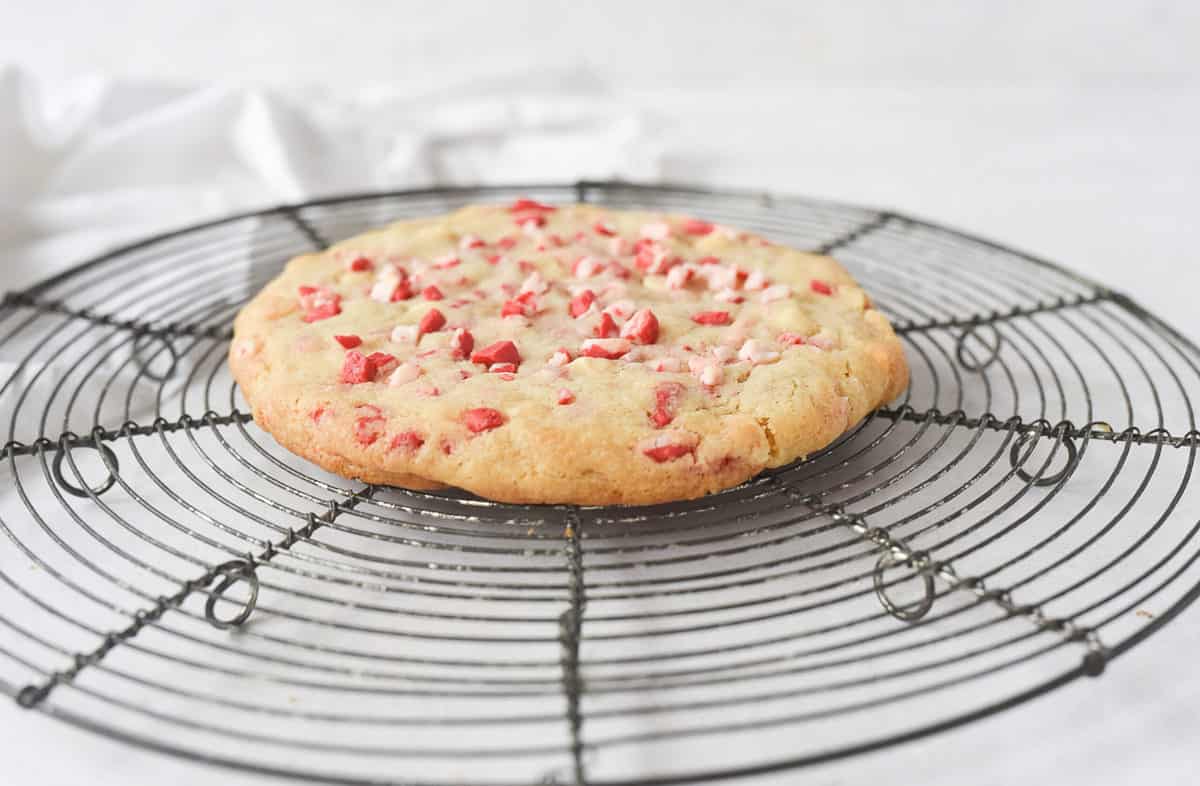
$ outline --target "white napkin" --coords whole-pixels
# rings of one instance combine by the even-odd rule
[[[187,87],[93,78],[49,89],[18,68],[0,69],[0,253],[5,261],[0,289],[18,289],[108,247],[152,233],[241,210],[341,193],[460,183],[541,182],[613,177],[654,179],[660,171],[660,157],[647,117],[607,96],[604,86],[585,71],[572,70],[517,74],[416,96],[376,89],[352,96],[240,87]]]

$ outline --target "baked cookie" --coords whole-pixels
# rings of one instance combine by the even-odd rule
[[[823,447],[907,387],[908,372],[900,343],[887,321],[835,260],[782,247],[741,231],[681,216],[614,211],[583,205],[553,207],[522,199],[508,206],[470,206],[449,215],[403,222],[339,243],[323,253],[299,256],[237,315],[230,365],[258,424],[290,450],[339,475],[408,488],[459,487],[489,499],[521,503],[641,504],[691,498],[729,487]]]

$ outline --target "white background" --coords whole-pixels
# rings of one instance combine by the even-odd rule
[[[618,2],[572,3],[569,13],[553,3],[224,2],[31,3],[3,0],[0,4],[0,66],[17,65],[47,97],[99,75],[153,94],[155,84],[302,95],[347,114],[391,100],[419,107],[443,97],[488,96],[490,89],[580,97],[622,119],[620,152],[562,147],[551,171],[515,157],[492,167],[400,170],[385,185],[450,180],[615,174],[799,193],[896,208],[984,234],[1073,267],[1132,295],[1193,338],[1200,337],[1200,217],[1200,4],[1192,2],[942,3],[799,3]],[[1190,783],[1200,760],[1200,612],[1196,610],[1123,658],[1100,679],[1079,683],[993,719],[916,744],[769,782],[974,784],[1031,783]],[[236,208],[300,198],[322,190],[319,185],[262,179],[225,186],[217,173],[201,197],[139,221],[111,222],[64,245],[63,215],[85,222],[91,208],[62,169],[79,150],[45,138],[40,168],[0,146],[0,243],[9,262],[0,289],[19,286],[122,237]],[[216,773],[105,742],[8,707],[0,707],[0,779],[4,784],[117,784],[260,783],[240,774]],[[87,188],[120,190],[120,171],[93,173]],[[55,221],[29,206],[55,205]]]

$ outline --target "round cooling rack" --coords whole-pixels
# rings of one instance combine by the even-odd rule
[[[902,215],[801,199],[610,183],[565,186],[447,189],[338,198],[247,214],[156,237],[96,259],[4,300],[0,315],[0,420],[6,425],[0,473],[0,689],[22,707],[132,743],[205,762],[314,780],[366,784],[688,783],[797,767],[907,741],[1008,708],[1082,676],[1099,677],[1111,661],[1181,612],[1200,593],[1200,485],[1191,481],[1200,441],[1190,392],[1200,390],[1200,350],[1124,296],[1080,276],[1004,247]],[[234,313],[292,257],[386,222],[519,197],[683,212],[756,231],[779,243],[831,253],[857,277],[903,338],[913,375],[910,391],[818,455],[703,500],[643,508],[493,505],[465,494],[412,492],[345,481],[290,455],[254,426],[224,362]]]

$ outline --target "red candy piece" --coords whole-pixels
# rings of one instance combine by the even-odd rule
[[[568,405],[574,402],[576,398],[572,391],[566,388],[561,388],[558,392],[557,403],[560,405]]]
[[[415,431],[407,430],[394,436],[389,445],[389,449],[393,451],[402,450],[408,453],[413,453],[423,445],[425,441],[423,437]]]
[[[726,325],[730,323],[730,314],[726,311],[709,311],[707,312],[699,312],[692,315],[692,321],[701,325]]]
[[[504,302],[501,308],[500,315],[503,317],[518,315],[519,316],[526,316],[531,314],[533,310],[532,306],[527,302],[517,299],[511,299]]]
[[[518,367],[515,363],[506,362],[492,364],[488,369],[489,373],[511,374],[516,372]]]
[[[376,368],[374,364],[368,357],[357,351],[352,350],[346,353],[340,379],[342,383],[353,384],[359,384],[373,381],[376,373]]]
[[[365,257],[357,257],[348,264],[348,269],[353,272],[363,272],[371,270],[373,266],[370,260]]]
[[[497,240],[495,245],[503,250],[509,250],[515,246],[518,241],[516,237],[510,235],[508,236],[504,236]]]
[[[653,312],[649,309],[643,309],[634,313],[621,329],[620,336],[629,340],[635,344],[652,344],[656,342],[659,334],[659,323]]]
[[[413,298],[413,292],[410,284],[407,279],[397,283],[389,298],[390,302],[395,302],[407,300]]]
[[[336,342],[346,349],[352,349],[362,344],[362,338],[356,335],[333,335]]]
[[[637,267],[644,270],[648,269],[653,265],[657,251],[654,241],[646,238],[642,238],[634,243],[635,263]]]
[[[517,347],[511,340],[501,340],[471,354],[471,362],[490,366],[496,363],[509,363],[520,364],[521,360]]]
[[[508,209],[510,213],[516,213],[533,212],[537,213],[548,212],[554,212],[557,208],[553,206],[547,205],[528,198],[519,198],[512,203]]]
[[[779,343],[785,346],[794,346],[806,344],[805,337],[802,335],[786,331],[781,333],[780,333],[777,339]]]
[[[828,296],[833,294],[833,290],[830,284],[824,281],[815,279],[810,282],[810,288],[815,293]]]
[[[490,408],[475,408],[463,412],[462,417],[464,423],[469,430],[474,433],[479,433],[497,428],[505,423],[505,416],[497,410]]]
[[[577,318],[587,311],[589,307],[593,304],[596,298],[594,293],[589,289],[585,289],[570,300],[568,311],[571,317]]]
[[[308,311],[302,316],[302,320],[307,323],[323,320],[337,315],[341,313],[339,296],[336,300],[321,304],[321,305]]]
[[[396,358],[391,354],[380,352],[374,352],[367,356],[367,360],[374,365],[374,376],[378,376],[381,372],[393,370],[390,368],[397,363]]]
[[[629,279],[632,274],[630,270],[616,260],[611,260],[608,264],[608,271],[620,279]]]
[[[305,312],[301,317],[304,322],[309,323],[333,317],[341,313],[341,295],[324,289],[310,286],[299,286],[299,299],[301,307]]]
[[[422,295],[426,300],[433,301],[443,300],[444,296],[440,289],[435,285],[426,286],[422,291]]]
[[[368,446],[374,443],[383,432],[383,419],[375,417],[360,417],[355,422],[355,439],[361,445]]]
[[[384,433],[386,421],[377,408],[372,407],[373,414],[360,416],[355,420],[354,431],[355,439],[360,445],[368,446],[374,443]]]
[[[712,223],[696,219],[686,219],[682,228],[684,233],[689,235],[700,236],[708,235],[715,229]]]
[[[692,452],[694,448],[681,444],[671,444],[643,450],[644,454],[656,462],[661,463],[679,458]]]
[[[446,317],[437,308],[431,308],[421,319],[418,325],[418,338],[422,335],[429,333],[436,332],[446,325]]]
[[[631,348],[630,342],[624,339],[590,339],[583,342],[580,353],[581,356],[613,360],[620,358],[629,352]]]
[[[451,351],[451,355],[453,359],[465,359],[469,357],[474,345],[474,339],[472,334],[464,328],[460,328],[455,330],[451,337],[450,343]]]
[[[357,384],[374,381],[381,370],[395,362],[394,356],[386,353],[376,352],[366,356],[355,350],[351,350],[346,353],[340,379],[343,383],[352,384]]]
[[[593,335],[598,338],[609,338],[617,336],[620,333],[618,327],[610,314],[603,312],[599,322],[593,329]]]
[[[655,387],[655,410],[648,415],[657,428],[662,428],[671,423],[677,414],[678,400],[685,390],[682,384],[674,382],[667,382]]]
[[[617,233],[613,227],[605,222],[601,221],[597,221],[593,227],[595,233],[603,236],[610,237],[616,236]]]

